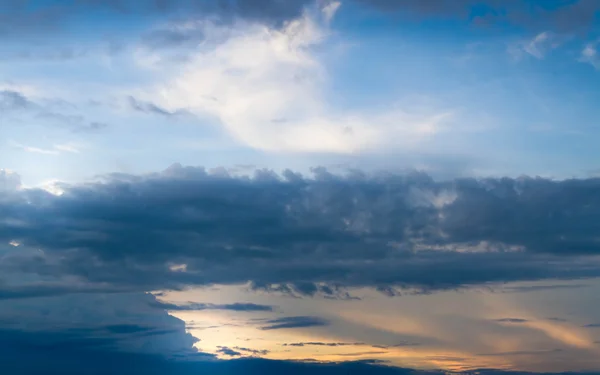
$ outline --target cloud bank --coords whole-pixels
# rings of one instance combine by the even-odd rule
[[[424,173],[368,175],[357,170],[346,175],[334,175],[318,167],[309,178],[288,170],[279,175],[267,170],[259,170],[251,177],[228,176],[225,172],[211,173],[201,168],[173,166],[163,172],[141,176],[121,174],[106,176],[98,182],[60,187],[65,192],[59,196],[40,189],[20,189],[0,195],[0,240],[5,244],[0,267],[7,281],[2,287],[10,297],[83,291],[179,289],[191,285],[252,283],[253,288],[294,293],[301,296],[338,296],[347,287],[374,287],[391,296],[404,293],[400,289],[424,292],[514,281],[587,278],[600,276],[597,257],[600,250],[597,234],[600,221],[600,179],[554,181],[540,178],[466,179],[435,181]],[[23,273],[54,280],[52,284],[13,283]],[[78,282],[66,282],[68,277]]]

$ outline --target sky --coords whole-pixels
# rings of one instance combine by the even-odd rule
[[[589,0],[0,0],[0,366],[11,374],[372,374],[401,375],[549,373],[600,373],[600,106],[600,1]]]

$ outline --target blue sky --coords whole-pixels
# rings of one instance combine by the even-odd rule
[[[214,53],[243,53],[241,38],[259,38],[261,32],[270,32],[266,52],[272,53],[278,38],[289,38],[292,30],[280,24],[295,20],[239,16],[223,25],[216,23],[221,15],[207,12],[185,13],[187,4],[174,4],[172,13],[162,14],[141,3],[123,2],[122,9],[108,3],[73,6],[57,1],[56,8],[12,9],[13,13],[26,12],[38,27],[31,26],[27,17],[3,43],[1,80],[5,89],[21,93],[47,111],[72,118],[50,119],[30,111],[5,111],[3,122],[5,167],[18,171],[26,183],[34,185],[49,179],[76,181],[120,169],[136,173],[162,169],[176,161],[191,165],[228,166],[251,164],[277,169],[346,163],[382,169],[380,159],[391,153],[412,155],[405,168],[424,166],[444,170],[443,160],[460,157],[466,165],[460,173],[474,175],[539,175],[555,177],[588,176],[597,169],[594,160],[597,131],[598,61],[594,54],[598,36],[596,24],[588,19],[578,25],[557,21],[579,16],[573,3],[543,13],[531,11],[513,22],[509,16],[526,11],[527,3],[508,3],[506,16],[481,24],[465,4],[427,10],[415,5],[396,10],[353,3],[337,5],[329,20],[311,3],[302,17],[300,4],[294,15],[307,26],[299,44],[290,40],[289,55],[268,55],[260,62],[273,68],[261,73],[257,65],[240,67],[244,72],[221,71],[210,89],[176,87],[175,82],[205,75],[214,67],[197,63]],[[265,119],[267,108],[260,109],[256,122],[276,121],[266,125],[235,124],[220,108],[210,108],[201,95],[223,94],[253,74],[254,85],[276,85],[290,95],[288,103],[268,110],[281,118]],[[346,135],[346,140],[328,140],[316,130],[307,130],[303,140],[285,130],[299,125],[284,123],[294,111],[304,121],[327,121],[335,133],[351,122],[365,134]],[[51,151],[55,144],[79,145],[77,157],[68,153],[32,153],[33,148]],[[67,121],[107,124],[96,132],[77,133]],[[130,97],[163,110],[144,113],[130,105]],[[276,72],[285,67],[287,74],[307,74],[308,79],[298,85]],[[250,100],[268,101],[256,92],[243,94]],[[168,116],[178,110],[186,115]],[[44,168],[32,167],[44,160]]]
[[[138,362],[137,373],[191,373],[195,371],[397,374],[473,370],[555,372],[600,370],[600,307],[595,296],[599,288],[600,158],[600,4],[594,0],[292,0],[147,0],[35,0],[0,2],[0,342],[0,362],[20,375],[44,372],[22,358],[38,358],[57,373],[106,373]],[[85,362],[106,363],[106,368],[89,369]]]

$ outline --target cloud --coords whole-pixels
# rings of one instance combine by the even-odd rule
[[[528,321],[529,320],[518,318],[500,318],[502,319],[498,319],[494,320],[497,322],[504,323],[518,323],[516,324],[523,323],[527,323]]]
[[[30,98],[26,93],[10,89],[11,90],[0,90],[0,110],[12,116],[32,116],[37,122],[41,121],[56,126],[67,129],[73,132],[94,132],[105,128],[108,124],[94,121],[89,121],[82,115],[77,113],[63,112],[56,111],[52,103],[57,101],[60,102],[70,109],[74,109],[74,106],[59,99],[50,99],[42,97]],[[37,148],[30,148],[30,152],[46,153],[47,154],[52,153],[52,150],[45,150]]]
[[[600,328],[600,323],[593,323],[591,324],[587,324],[582,327],[589,328]]]
[[[57,155],[61,153],[80,153],[80,146],[72,143],[58,144],[53,145],[52,148],[47,149],[43,148],[28,146],[22,144],[14,141],[10,141],[9,143],[12,147],[17,148],[29,153],[35,153],[49,155]]]
[[[274,319],[265,321],[268,325],[259,328],[262,330],[291,329],[292,328],[302,328],[324,326],[328,325],[330,323],[326,320],[318,317],[308,316],[297,316],[293,317],[287,317]]]
[[[145,19],[153,19],[159,17],[175,17],[184,15],[191,18],[204,17],[214,17],[219,19],[223,22],[234,22],[239,19],[243,19],[277,26],[300,15],[305,7],[315,4],[313,0],[262,0],[240,1],[232,0],[198,1],[176,0],[166,1],[162,0],[142,2],[131,0],[119,0],[101,1],[79,0],[66,3],[56,2],[48,2],[41,0],[33,0],[30,7],[21,2],[12,2],[2,5],[2,11],[0,15],[0,35],[14,37],[29,35],[52,37],[72,31],[73,19],[84,18],[90,14],[107,13],[118,19],[124,19],[131,23],[141,22]],[[99,27],[97,21],[93,19],[85,25],[92,29]]]
[[[587,63],[591,65],[596,69],[600,70],[600,57],[598,53],[597,47],[600,42],[596,41],[596,42],[589,43],[585,46],[581,52],[581,55],[578,61],[582,62]]]
[[[558,322],[568,322],[568,319],[556,317],[547,317],[549,318],[545,318],[548,320]]]
[[[56,355],[64,350],[76,351],[90,349],[117,353],[122,352],[145,354],[160,354],[165,356],[193,354],[197,352],[192,346],[197,340],[186,331],[184,322],[167,314],[166,311],[148,307],[148,302],[155,298],[150,294],[138,293],[105,294],[99,293],[89,294],[84,293],[76,295],[65,295],[52,297],[38,296],[40,298],[0,300],[0,350],[6,355],[4,344],[12,342],[14,350],[22,355],[23,353]],[[23,314],[23,309],[29,312]]]
[[[8,90],[2,90],[0,93],[0,108],[3,112],[27,109],[33,107],[35,104],[22,94],[16,91]]]
[[[237,350],[254,355],[266,355],[270,353],[270,351],[268,350],[259,350],[241,347],[237,347],[237,346],[233,348],[236,350]]]
[[[317,168],[309,178],[287,170],[281,175],[259,169],[252,178],[212,174],[203,169],[175,165],[163,172],[141,176],[122,174],[106,176],[101,182],[60,186],[64,194],[57,196],[40,189],[23,189],[0,198],[0,209],[5,214],[0,222],[0,242],[19,241],[21,251],[2,260],[0,270],[57,277],[58,293],[79,290],[63,279],[72,276],[82,285],[104,285],[115,289],[144,290],[180,289],[190,285],[245,284],[267,291],[293,292],[302,296],[335,296],[350,287],[368,287],[394,291],[394,295],[415,292],[421,293],[497,283],[557,279],[581,279],[599,276],[597,230],[600,222],[599,179],[553,181],[539,178],[463,179],[436,182],[424,173],[367,175],[356,171],[346,175],[335,175]],[[172,264],[186,264],[185,270],[172,270]],[[42,285],[19,285],[31,291]],[[236,305],[219,307],[244,309]]]
[[[313,9],[290,21],[279,29],[255,23],[241,22],[226,26],[209,20],[185,21],[178,27],[195,30],[207,38],[201,45],[191,51],[185,51],[186,57],[176,70],[163,68],[172,64],[172,53],[159,51],[140,52],[136,58],[140,67],[156,73],[160,78],[158,82],[139,89],[135,96],[137,100],[151,101],[166,112],[173,112],[183,107],[196,115],[216,118],[230,136],[238,142],[252,148],[266,151],[347,153],[370,150],[380,147],[414,147],[438,134],[446,123],[452,120],[453,112],[447,109],[414,109],[395,106],[391,100],[382,110],[374,111],[358,108],[353,110],[339,109],[327,99],[328,72],[316,49],[327,45],[330,33],[328,23],[338,7],[332,3],[318,10]]]
[[[478,354],[478,356],[501,356],[499,357],[508,356],[536,356],[540,355],[555,354],[563,351],[560,349],[550,349],[552,350],[522,351],[516,351],[504,352],[492,353]]]
[[[596,16],[600,10],[600,4],[593,0],[581,0],[558,2],[533,2],[525,0],[460,0],[456,1],[448,0],[431,0],[427,1],[413,0],[358,0],[358,2],[386,12],[402,13],[409,16],[454,18],[468,20],[477,25],[490,26],[516,25],[533,29],[538,29],[550,28],[562,33],[587,31],[595,24]]]
[[[152,305],[161,309],[173,311],[189,311],[212,310],[225,310],[241,312],[268,312],[273,311],[273,306],[250,303],[215,304],[205,303],[190,303],[183,305],[159,302],[156,302]]]
[[[335,342],[299,342],[297,343],[286,343],[281,345],[284,346],[293,346],[297,347],[312,346],[325,346],[329,347],[348,346],[363,346],[367,344],[360,342],[353,343]]]
[[[154,104],[155,103],[140,101],[132,96],[128,97],[130,107],[135,111],[140,112],[147,114],[151,114],[163,116],[170,117],[185,115],[187,112],[183,110],[176,110],[171,112]]]
[[[98,285],[89,283],[87,284],[60,283],[48,281],[43,283],[37,282],[27,284],[7,285],[0,283],[0,300],[10,300],[57,296],[76,294],[85,294],[96,293],[100,294],[115,293],[121,293],[131,291],[131,289],[124,288],[116,286]],[[8,243],[20,243],[17,241],[13,240]]]
[[[50,155],[58,155],[59,153],[57,150],[53,149],[44,149],[36,147],[28,146],[19,143],[14,141],[10,141],[9,143],[12,147],[20,149],[23,151],[30,153],[34,153]]]
[[[508,52],[517,60],[522,58],[525,53],[538,59],[544,59],[547,53],[553,49],[557,48],[561,44],[561,40],[553,33],[548,31],[544,31],[539,33],[529,40],[528,40],[509,46]]]
[[[121,324],[117,325],[110,325],[105,327],[106,330],[112,333],[119,334],[129,334],[134,333],[147,332],[153,330],[153,328],[134,324]]]
[[[503,292],[512,293],[533,292],[551,290],[570,289],[576,289],[590,287],[586,284],[553,284],[551,285],[528,285],[516,286],[504,287],[502,290]]]
[[[216,352],[227,356],[241,356],[241,353],[232,349],[223,346],[219,346]]]
[[[166,48],[177,48],[185,46],[189,44],[196,44],[200,42],[205,38],[202,32],[194,29],[190,30],[185,28],[169,27],[171,28],[165,28],[153,30],[143,35],[141,42],[144,47],[152,50]]]

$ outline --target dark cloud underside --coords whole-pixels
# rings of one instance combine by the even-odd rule
[[[394,295],[397,287],[429,291],[489,283],[529,280],[589,278],[600,275],[596,257],[600,252],[597,234],[600,230],[600,179],[553,181],[539,178],[503,179],[461,179],[437,183],[425,174],[367,176],[359,172],[346,176],[335,176],[322,169],[316,169],[311,179],[287,170],[282,178],[269,171],[257,171],[253,178],[209,174],[202,168],[186,168],[176,165],[162,173],[143,176],[112,175],[103,182],[67,187],[63,196],[55,196],[42,190],[18,190],[0,195],[0,207],[5,217],[0,223],[0,241],[6,244],[15,240],[25,249],[42,249],[45,253],[12,252],[0,264],[5,272],[18,270],[43,276],[68,275],[77,277],[86,284],[141,290],[179,288],[190,285],[253,283],[256,288],[293,292],[302,295],[340,296],[340,287],[370,286]],[[4,289],[36,293],[27,287],[7,284]],[[185,271],[172,270],[173,264],[186,264]]]

